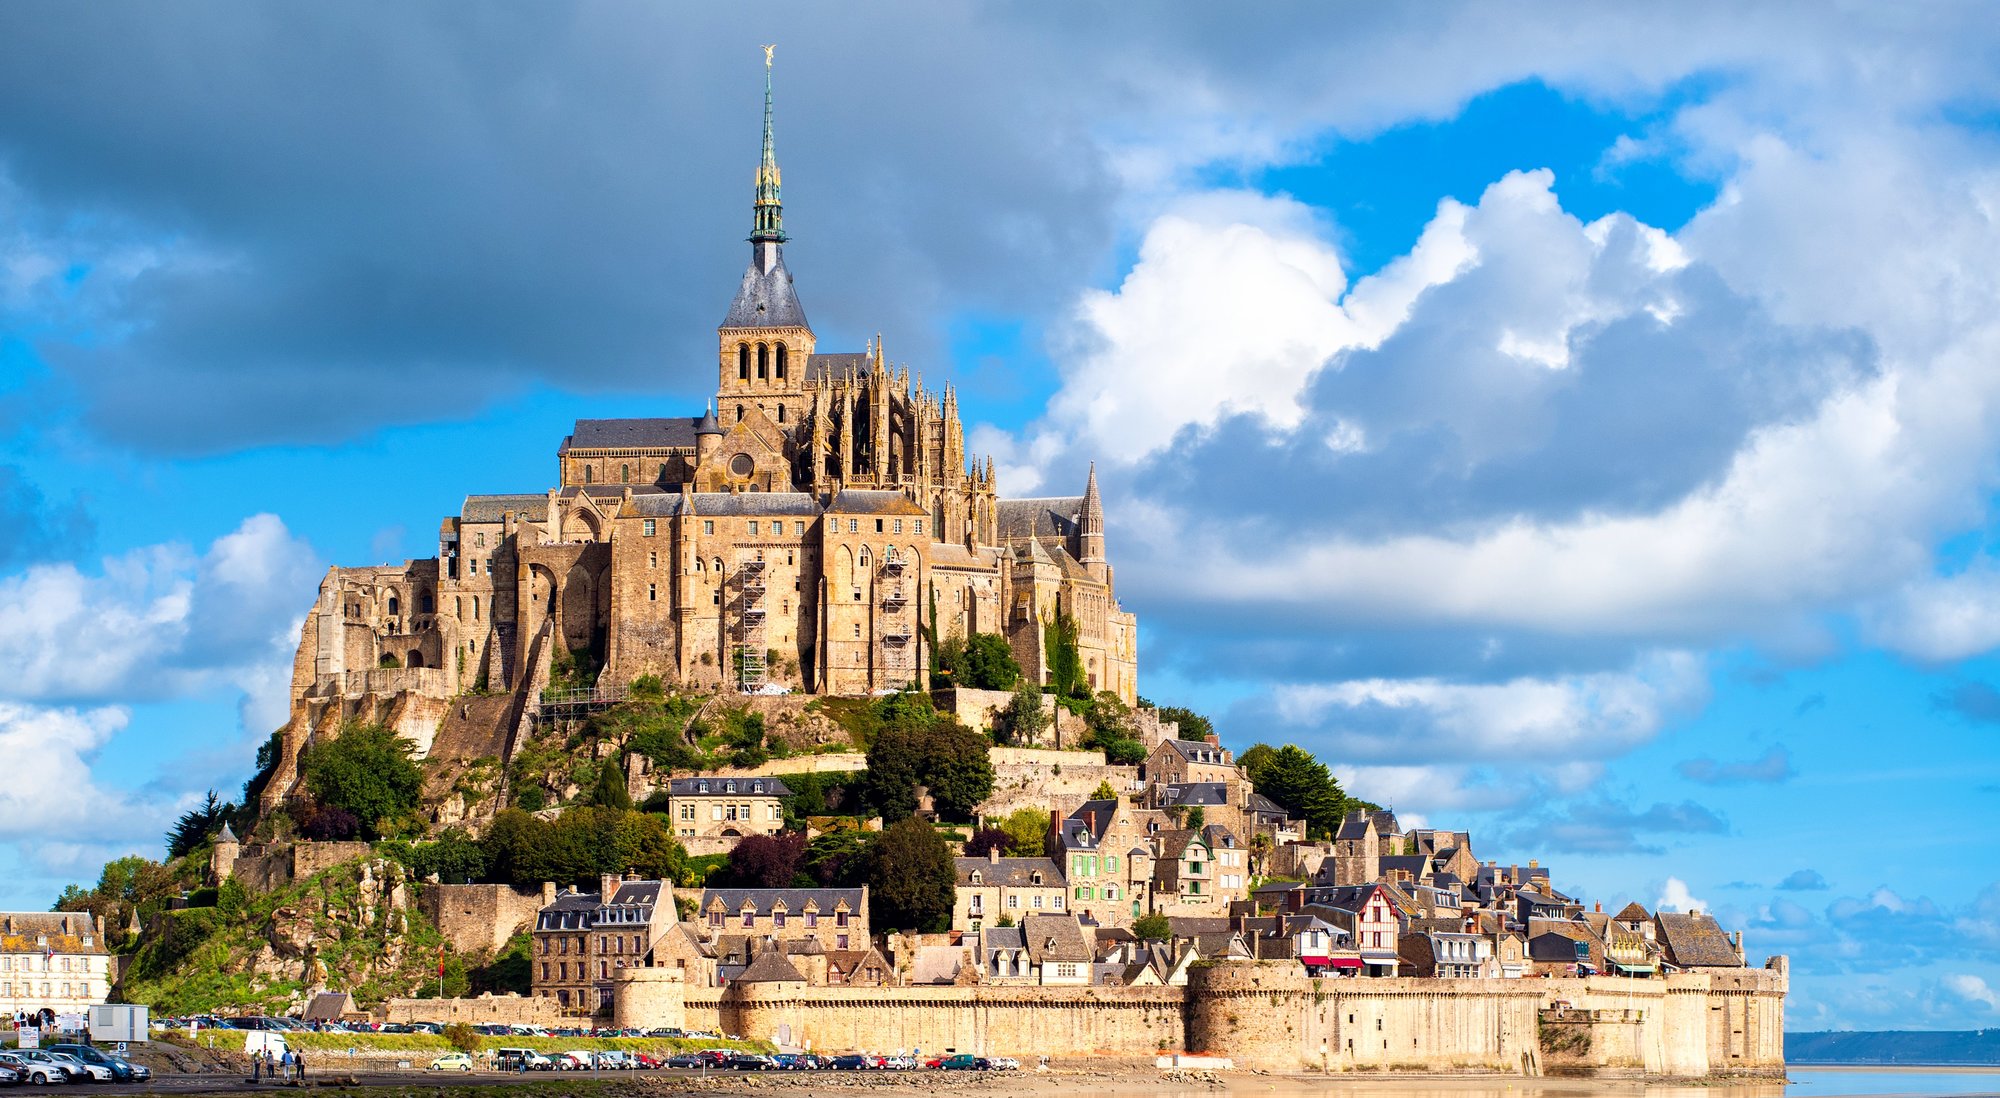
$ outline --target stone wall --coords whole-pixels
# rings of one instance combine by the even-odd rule
[[[1038,987],[893,988],[873,989],[787,986],[787,993],[766,995],[754,984],[735,986],[719,994],[709,989],[688,989],[684,1015],[688,1026],[796,1047],[885,1053],[916,1048],[1018,1057],[1103,1055],[1148,1056],[1183,1046],[1183,996],[1180,988]],[[671,1024],[635,1018],[629,1025]]]
[[[1101,782],[1107,782],[1124,794],[1136,779],[1136,768],[1109,765],[1099,751],[1065,751],[1021,748],[993,748],[988,755],[994,767],[994,790],[978,809],[980,817],[1001,817],[1025,806],[1047,811],[1053,808],[1065,814],[1083,803]]]
[[[461,953],[482,953],[499,949],[517,932],[531,925],[543,901],[540,892],[521,893],[504,884],[426,884],[422,890],[418,906],[436,925],[455,950]]]
[[[244,847],[233,862],[229,876],[235,879],[251,892],[268,892],[309,877],[321,870],[371,854],[371,845],[365,842],[322,842],[298,841],[288,844],[267,846],[255,845]]]
[[[377,1012],[377,1017],[386,1022],[401,1023],[421,1021],[444,1023],[528,1025],[556,1026],[566,1023],[555,998],[513,995],[488,995],[471,998],[438,999],[390,998]]]

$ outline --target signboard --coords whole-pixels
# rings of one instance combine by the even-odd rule
[[[18,1048],[38,1048],[40,1040],[40,1028],[29,1026],[17,1027]]]
[[[88,1011],[88,1027],[94,1041],[145,1042],[149,1040],[149,1007],[142,1005],[108,1004],[89,1006]]]
[[[287,1044],[281,1033],[265,1030],[246,1031],[244,1052],[249,1053],[267,1051],[274,1056],[282,1056],[287,1049]]]
[[[66,1013],[55,1016],[55,1028],[67,1034],[80,1033],[86,1027],[88,1020],[85,1014]]]
[[[125,1041],[120,1041],[116,1043],[115,1050],[118,1056],[123,1057],[128,1054],[128,1043]]]

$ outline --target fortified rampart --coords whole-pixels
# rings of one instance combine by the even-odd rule
[[[736,984],[724,989],[685,987],[671,970],[633,970],[618,982],[616,1019],[620,1026],[677,1026],[730,1033],[791,1047],[882,1052],[913,1048],[1018,1056],[1147,1055],[1166,1050],[1228,1056],[1237,1067],[1274,1071],[1462,1071],[1539,1075],[1552,1068],[1590,1072],[1681,1076],[1781,1074],[1786,959],[1776,956],[1765,970],[1679,974],[1660,979],[1311,979],[1293,962],[1224,961],[1194,965],[1186,987],[965,987],[823,988],[794,983]]]
[[[540,892],[522,893],[505,884],[428,884],[423,887],[419,900],[419,909],[433,921],[447,941],[460,953],[480,953],[500,949],[514,933],[532,924],[545,900]]]

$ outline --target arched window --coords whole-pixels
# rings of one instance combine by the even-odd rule
[[[781,342],[776,345],[775,368],[775,377],[780,380],[784,380],[787,375],[787,346]]]
[[[739,403],[736,407],[736,420],[739,422],[743,420],[745,415],[745,406]]]
[[[705,562],[703,558],[696,557],[694,560],[694,570],[699,573],[705,571]]]
[[[430,592],[426,591],[420,595],[420,608],[422,613],[427,614],[433,614],[435,611],[435,600],[433,596]]]
[[[757,347],[757,364],[756,377],[760,380],[766,379],[768,375],[769,355],[769,347],[761,342]]]
[[[476,622],[480,617],[480,597],[476,595],[472,597],[473,618]]]
[[[399,613],[399,600],[397,596],[392,595],[388,597],[387,610],[388,614],[393,616]]]
[[[584,468],[584,483],[589,484],[593,482],[594,476],[594,471],[592,467],[586,465]]]
[[[629,464],[621,464],[621,483],[630,483],[630,465]]]
[[[779,404],[776,409],[776,421],[781,424],[786,422],[786,408],[784,404]],[[782,378],[782,372],[779,374]],[[782,366],[779,368],[782,371]]]
[[[749,380],[750,362],[748,343],[740,343],[738,350],[738,366],[739,380],[744,381]]]
[[[719,557],[713,559],[713,569],[719,576],[724,570],[723,563]]]

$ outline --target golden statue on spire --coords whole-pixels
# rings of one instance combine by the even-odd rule
[[[775,48],[775,44],[766,44],[761,47],[765,54],[767,68],[771,68],[773,61],[773,56]]]

